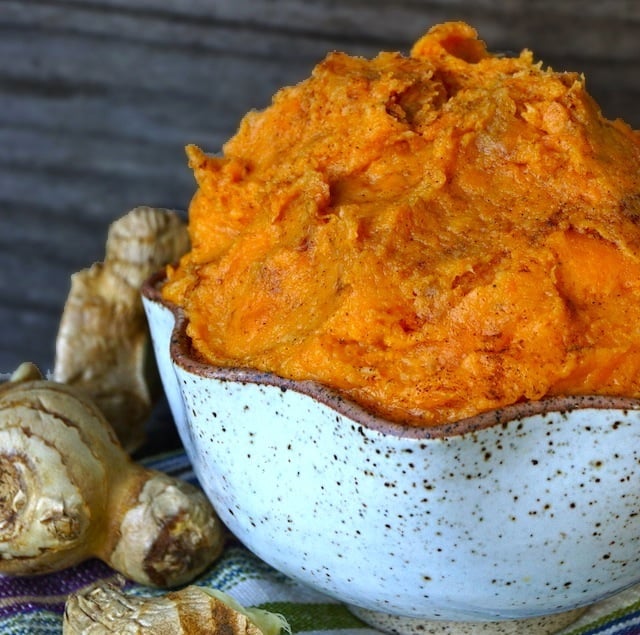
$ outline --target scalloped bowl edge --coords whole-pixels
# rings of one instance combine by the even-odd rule
[[[182,311],[161,299],[162,272],[146,281],[142,293],[160,374],[178,431],[201,484],[225,524],[250,549],[268,564],[310,587],[365,610],[415,619],[474,621],[523,619],[572,610],[595,602],[640,581],[640,426],[640,400],[594,396],[568,397],[518,404],[450,424],[426,428],[396,424],[375,416],[335,392],[314,382],[297,382],[253,370],[214,367],[200,360],[191,348]]]

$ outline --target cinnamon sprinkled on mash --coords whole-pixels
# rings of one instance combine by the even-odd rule
[[[313,379],[341,390],[365,406],[393,420],[426,426],[460,419],[488,409],[553,394],[597,393],[640,397],[640,134],[621,121],[607,121],[586,91],[582,76],[544,69],[527,50],[516,57],[492,56],[468,24],[448,23],[434,27],[414,45],[410,56],[386,52],[370,60],[333,52],[299,85],[280,90],[267,110],[249,113],[219,159],[190,146],[187,153],[199,187],[190,205],[191,250],[169,274],[163,297],[185,308],[195,349],[214,364],[253,367],[296,379]]]

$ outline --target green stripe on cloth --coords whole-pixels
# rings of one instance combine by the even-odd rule
[[[596,634],[609,625],[613,628],[610,632],[613,634],[620,632],[630,635],[633,633],[640,633],[640,627],[632,631],[625,630],[624,624],[620,625],[619,629],[613,627],[614,623],[621,620],[627,616],[631,617],[635,613],[640,612],[640,600],[636,602],[613,611],[596,619],[589,619],[588,623],[573,629],[563,631],[558,635],[588,635],[592,633]]]
[[[293,634],[308,631],[369,628],[364,623],[353,615],[344,605],[332,603],[306,603],[284,602],[270,602],[261,604],[258,608],[282,615],[287,619]]]
[[[192,583],[200,586],[213,588],[226,592],[246,607],[255,607],[281,614],[287,619],[294,634],[322,635],[380,635],[352,614],[347,607],[274,569],[236,541],[230,541],[220,558]],[[0,577],[0,635],[61,635],[65,593],[84,589],[94,581],[114,580],[114,572],[102,563],[96,561],[85,563],[69,570],[28,580]],[[640,635],[640,585],[629,589],[592,607],[578,620],[556,635]],[[184,453],[177,452],[154,457],[145,461],[148,466],[165,470],[178,477],[195,483],[195,477]],[[123,587],[126,593],[135,596],[161,596],[165,591],[142,586],[129,582]]]
[[[0,621],[0,632],[4,635],[60,635],[62,632],[62,623],[61,616],[57,613],[42,610],[38,610],[33,612],[14,616]]]

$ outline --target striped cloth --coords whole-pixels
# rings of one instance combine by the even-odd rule
[[[216,563],[194,583],[199,585],[218,589],[231,595],[243,605],[263,608],[283,615],[289,623],[293,633],[305,633],[309,635],[380,635],[351,614],[343,605],[275,571],[239,544],[231,544]],[[66,598],[69,593],[83,589],[99,580],[114,581],[119,577],[108,567],[95,559],[58,574],[27,578],[0,577],[0,635],[59,635],[62,631],[62,614]],[[640,635],[640,585],[591,608],[580,619],[557,635]],[[152,458],[145,462],[150,466],[192,482],[196,480],[186,456],[181,451]],[[133,595],[152,596],[163,592],[127,582],[124,590]]]

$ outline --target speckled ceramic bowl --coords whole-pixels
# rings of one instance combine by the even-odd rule
[[[157,276],[145,285],[143,296],[160,371],[179,432],[201,483],[227,526],[246,546],[277,569],[348,604],[370,624],[399,632],[445,633],[450,622],[468,625],[451,632],[549,633],[571,619],[583,607],[640,581],[640,400],[581,397],[522,404],[448,425],[422,429],[393,424],[374,416],[330,390],[310,382],[295,382],[250,370],[212,367],[198,360],[191,350],[180,312],[160,301]]]

